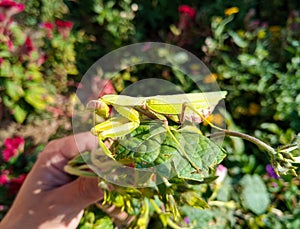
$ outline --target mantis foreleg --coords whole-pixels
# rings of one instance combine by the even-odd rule
[[[181,122],[183,119],[184,121],[184,117],[186,109],[187,108],[189,108],[199,116],[202,120],[202,121],[206,121],[210,126],[221,131],[223,131],[225,130],[217,126],[212,123],[202,114],[198,111],[195,107],[188,103],[183,103],[182,106]]]
[[[200,170],[189,157],[185,150],[174,135],[170,129],[168,125],[168,121],[166,120],[164,120],[164,124],[167,131],[170,135],[174,141],[178,146],[182,152],[184,157],[188,160],[190,164],[197,172],[198,173],[200,174],[201,171]]]
[[[138,127],[140,123],[139,119],[139,115],[137,111],[136,111],[132,108],[122,107],[116,106],[118,107],[115,107],[118,112],[118,113],[122,115],[122,117],[113,117],[99,124],[98,124],[91,130],[93,134],[98,136],[98,141],[100,146],[106,155],[112,158],[112,154],[111,152],[107,147],[104,142],[105,139],[110,138],[114,138],[123,136],[130,133],[131,132]]]

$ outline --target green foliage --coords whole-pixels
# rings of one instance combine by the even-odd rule
[[[250,209],[252,211],[256,214],[259,215],[265,212],[269,206],[270,202],[266,187],[263,181],[259,176],[255,174],[255,175],[251,176],[249,175],[245,175],[242,180],[241,183],[243,187],[242,195],[241,197],[246,208]]]
[[[1,44],[0,49],[1,66],[0,73],[0,85],[1,103],[3,103],[8,110],[7,111],[12,114],[15,120],[19,123],[23,123],[30,112],[40,113],[44,111],[47,104],[51,103],[53,99],[50,92],[51,86],[47,88],[40,69],[41,61],[43,56],[40,50],[32,44],[32,39],[24,33],[22,32],[22,28],[18,23],[14,23],[11,25],[6,25],[0,35]],[[9,35],[4,33],[5,29],[9,31]]]
[[[134,163],[136,168],[145,168],[159,165],[163,163],[165,164],[165,168],[162,172],[162,176],[169,174],[173,171],[176,171],[176,176],[183,179],[201,181],[211,176],[211,170],[224,159],[225,155],[226,155],[220,147],[208,138],[202,135],[196,130],[187,126],[179,130],[175,130],[180,127],[172,126],[172,133],[188,155],[183,155],[181,151],[182,151],[172,137],[163,126],[155,124],[148,123],[142,123],[138,128],[131,132],[129,136],[126,136],[120,140],[115,141],[112,147],[113,154],[117,160],[125,160],[127,164]],[[200,173],[195,173],[195,165],[200,171]]]
[[[78,229],[113,229],[113,222],[112,222],[110,217],[108,216],[102,211],[98,208],[94,207],[90,207],[86,209],[78,227]]]
[[[299,42],[294,38],[295,34],[291,33],[289,25],[285,28],[277,27],[258,27],[250,31],[240,30],[236,33],[226,27],[233,19],[232,15],[224,19],[220,18],[216,18],[212,20],[213,37],[207,37],[204,49],[210,59],[213,68],[219,76],[220,84],[231,92],[228,97],[230,107],[230,111],[234,117],[244,121],[243,116],[259,116],[260,120],[264,120],[264,116],[269,117],[273,115],[273,119],[283,121],[283,128],[288,122],[296,132],[300,118],[297,103],[299,91],[299,80],[300,80],[298,68],[299,64]],[[235,100],[235,98],[243,94],[244,100]],[[279,47],[277,45],[280,40],[286,40],[286,43],[281,43]],[[238,90],[234,90],[234,85],[238,85]],[[259,125],[257,122],[250,126]],[[279,29],[276,33],[274,29]],[[229,39],[232,43],[228,43]]]

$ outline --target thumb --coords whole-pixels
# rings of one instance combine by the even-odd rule
[[[103,199],[104,194],[103,190],[100,189],[98,185],[98,178],[80,177],[77,178],[77,179],[61,187],[57,190],[59,195],[59,189],[63,189],[64,190],[60,190],[62,194],[63,193],[67,193],[67,195],[63,199],[64,204],[66,204],[66,206],[74,207],[78,209],[83,209],[92,204],[102,199]]]

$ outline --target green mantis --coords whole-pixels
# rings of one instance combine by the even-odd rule
[[[96,114],[107,119],[109,115],[109,106],[112,106],[120,116],[110,118],[103,122],[96,125],[92,128],[92,133],[98,136],[100,146],[108,156],[112,157],[112,154],[103,141],[108,138],[115,138],[123,136],[131,132],[138,127],[143,119],[159,119],[178,146],[182,153],[189,161],[192,166],[199,172],[197,167],[188,157],[184,149],[173,134],[168,124],[168,120],[181,124],[185,121],[200,123],[208,117],[212,112],[221,99],[225,98],[227,92],[223,91],[219,91],[217,92],[196,93],[169,95],[160,95],[148,97],[134,97],[122,95],[105,95],[98,100],[93,100],[87,105],[94,108]]]

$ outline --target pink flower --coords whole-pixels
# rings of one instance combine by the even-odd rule
[[[97,87],[100,92],[98,96],[98,98],[100,98],[104,95],[109,94],[115,94],[115,89],[114,89],[112,81],[108,79],[104,79],[106,80],[103,80],[99,82]]]
[[[0,13],[0,22],[3,22],[4,21],[6,17],[5,16],[3,13]]]
[[[0,65],[3,63],[4,59],[0,57]]]
[[[49,22],[43,22],[42,24],[41,22],[41,27],[44,28],[45,28],[47,37],[49,38],[47,39],[52,39],[53,35],[53,31],[54,27],[53,23]]]
[[[25,7],[25,5],[20,3],[17,3],[13,1],[9,0],[2,0],[0,3],[0,11],[2,14],[3,12],[5,16],[9,18],[12,16],[21,12],[24,11]]]
[[[0,185],[7,185],[5,184],[9,183],[9,176],[8,178],[9,171],[7,170],[5,170],[1,173],[0,178]]]
[[[68,37],[73,26],[73,22],[69,21],[56,20],[55,24],[56,24],[58,31],[62,36],[64,39],[68,38]]]
[[[11,158],[15,157],[19,154],[18,153],[23,151],[24,141],[25,140],[21,137],[17,137],[13,138],[7,138],[4,143],[5,148],[3,152],[3,157],[4,161],[8,162]]]
[[[216,180],[216,184],[221,184],[225,178],[227,174],[227,168],[224,166],[220,164],[219,164],[216,170],[216,176],[218,176],[218,178]]]
[[[46,59],[46,55],[42,53],[42,55],[41,53],[37,61],[37,66],[40,66],[45,63]]]
[[[183,220],[185,223],[189,225],[191,223],[189,217],[187,215]]]
[[[7,42],[7,46],[10,52],[13,52],[14,50],[14,48],[12,40],[8,40]]]
[[[187,5],[180,5],[178,8],[178,12],[184,14],[188,15],[191,19],[194,19],[196,14],[196,10],[193,8]]]

